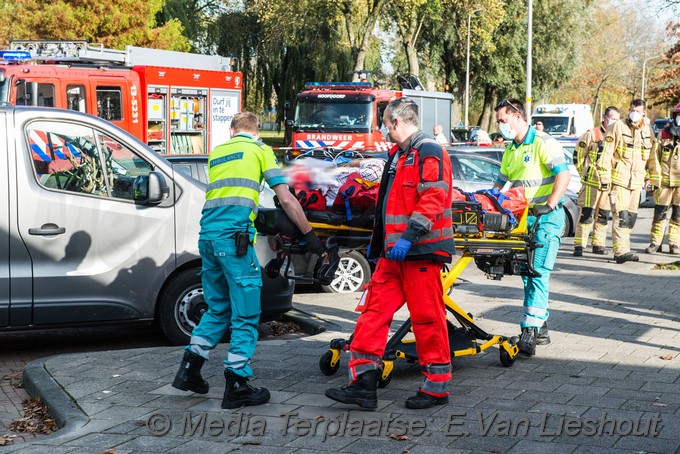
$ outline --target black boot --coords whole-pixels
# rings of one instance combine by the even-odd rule
[[[221,408],[226,409],[232,409],[244,406],[253,406],[265,404],[270,400],[270,392],[265,388],[256,388],[248,384],[248,378],[239,376],[232,371],[227,369],[224,373],[226,381],[225,391],[222,402]]]
[[[579,257],[583,256],[583,247],[579,246],[576,246],[574,247],[573,256]]]
[[[523,328],[521,333],[520,338],[517,344],[519,351],[527,355],[531,356],[535,355],[535,349],[537,341],[537,329],[533,327],[526,327],[528,328]]]
[[[631,261],[635,262],[639,261],[639,257],[637,255],[630,252],[625,253],[619,256],[615,256],[614,258],[617,264],[619,264]]]
[[[548,322],[544,322],[541,328],[540,328],[536,337],[536,344],[539,345],[546,345],[550,343],[551,341],[548,330],[547,323]]]
[[[424,393],[419,390],[416,395],[408,398],[405,402],[405,406],[410,409],[424,409],[432,407],[436,405],[443,405],[448,404],[449,400],[448,395],[441,397],[437,397]]]
[[[331,388],[326,390],[325,395],[330,398],[336,401],[349,404],[355,404],[361,407],[371,409],[377,408],[377,390],[380,374],[380,370],[370,370],[362,374],[351,384],[338,388]]]
[[[606,248],[603,246],[593,246],[592,249],[593,254],[601,255],[605,255],[606,253]]]
[[[209,390],[209,385],[207,381],[203,380],[200,371],[205,361],[202,357],[186,349],[179,369],[172,383],[172,387],[184,391],[190,391],[201,394],[206,394]]]

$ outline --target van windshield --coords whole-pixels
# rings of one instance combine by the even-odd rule
[[[566,135],[570,133],[569,128],[569,117],[561,116],[549,116],[534,115],[532,118],[532,125],[539,121],[543,122],[544,128],[544,132],[548,133],[552,135]]]

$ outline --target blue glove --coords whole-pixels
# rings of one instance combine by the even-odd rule
[[[402,238],[400,238],[396,243],[391,250],[389,259],[395,261],[404,261],[408,251],[412,245],[412,242]]]

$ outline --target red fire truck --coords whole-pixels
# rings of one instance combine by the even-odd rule
[[[394,90],[374,88],[371,82],[310,82],[305,85],[305,90],[298,94],[294,118],[287,122],[287,127],[291,133],[291,144],[285,158],[291,159],[307,153],[310,149],[315,150],[333,149],[338,150],[349,150],[388,151],[390,144],[383,135],[382,118],[386,106],[391,100],[404,96],[411,98],[419,105],[420,126],[426,133],[430,133],[435,123],[443,124],[445,135],[449,133],[451,122],[451,104],[454,97],[449,93],[410,89]]]
[[[230,138],[229,126],[234,115],[241,110],[242,74],[233,70],[238,61],[230,58],[127,46],[125,50],[114,50],[93,46],[84,41],[12,41],[11,50],[0,52],[0,103],[55,107],[85,112],[105,119],[130,132],[160,154],[206,153]]]

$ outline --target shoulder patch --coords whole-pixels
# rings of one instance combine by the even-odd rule
[[[418,149],[421,159],[428,156],[434,156],[440,158],[442,155],[442,146],[436,142],[427,140],[429,141],[423,141],[420,145]]]
[[[611,136],[606,136],[604,140],[609,143],[612,143],[614,140],[615,139]]]
[[[584,148],[588,145],[586,143],[585,141],[580,141],[578,146]]]

